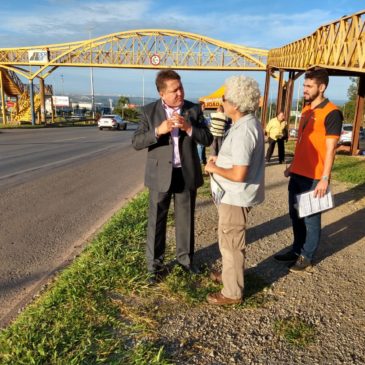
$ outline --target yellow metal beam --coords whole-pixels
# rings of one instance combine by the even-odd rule
[[[44,77],[58,67],[89,67],[157,69],[170,68],[186,70],[239,70],[264,71],[266,67],[267,50],[246,47],[217,40],[192,33],[169,30],[145,29],[115,33],[83,41],[67,43],[15,48],[0,48],[0,67],[3,65],[7,67],[32,66],[34,71],[29,74],[27,78]],[[30,59],[30,55],[38,52],[48,56],[41,59]]]
[[[345,17],[320,27],[311,35],[279,48],[270,49],[267,62],[268,66],[280,69],[293,70],[305,70],[314,66],[318,66],[349,73],[365,73],[365,9],[350,16]]]

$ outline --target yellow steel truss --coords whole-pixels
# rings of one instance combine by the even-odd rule
[[[29,79],[38,76],[45,78],[56,68],[60,66],[79,67],[141,68],[147,69],[166,68],[193,70],[265,70],[266,64],[267,50],[246,47],[220,41],[192,33],[163,30],[152,29],[148,30],[138,30],[116,33],[84,41],[69,43],[16,48],[0,48],[0,64],[26,74]],[[29,53],[39,50],[47,53],[47,61],[30,61]],[[20,66],[35,66],[32,71],[26,71]]]
[[[313,66],[320,66],[332,69],[349,72],[365,72],[365,9],[350,16],[346,16],[338,20],[320,27],[311,35],[279,48],[270,50],[267,62],[268,66],[276,68],[298,70],[305,70]]]

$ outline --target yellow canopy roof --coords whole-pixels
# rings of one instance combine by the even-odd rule
[[[205,104],[205,109],[214,109],[218,107],[218,106],[222,104],[222,97],[224,94],[225,90],[225,86],[222,86],[216,90],[211,94],[207,96],[204,96],[199,98],[199,102]],[[262,107],[263,102],[263,98],[261,95],[259,106]]]
[[[204,103],[206,109],[214,109],[218,107],[218,106],[222,104],[222,97],[224,94],[225,88],[226,87],[222,86],[209,95],[205,96],[199,98],[199,102]]]

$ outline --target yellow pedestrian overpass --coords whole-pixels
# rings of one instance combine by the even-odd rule
[[[240,70],[265,71],[268,51],[224,42],[192,33],[163,30],[151,29],[149,30],[138,30],[116,33],[84,41],[68,43],[15,48],[6,48],[0,49],[0,68],[3,82],[2,95],[23,97],[23,104],[29,97],[22,86],[18,87],[19,83],[16,73],[22,76],[30,81],[30,97],[32,101],[33,80],[39,79],[40,91],[39,102],[35,104],[36,110],[41,109],[45,98],[43,94],[45,89],[44,80],[59,67],[92,67],[115,68],[154,69],[170,68],[190,70]],[[25,116],[18,113],[14,116],[13,121],[24,120]],[[40,119],[45,120],[45,115]]]
[[[40,120],[45,123],[45,96],[52,94],[52,88],[45,85],[45,79],[59,67],[90,67],[152,69],[170,68],[183,70],[262,71],[266,72],[266,80],[262,111],[262,120],[265,125],[268,94],[271,76],[279,78],[277,104],[279,108],[285,110],[286,116],[290,112],[294,83],[305,70],[317,66],[326,67],[331,75],[346,76],[360,76],[358,103],[354,130],[358,132],[362,121],[365,87],[365,9],[320,27],[311,35],[279,48],[268,50],[247,47],[221,41],[193,33],[154,29],[135,30],[116,33],[83,41],[69,43],[0,49],[0,89],[3,105],[5,105],[5,95],[18,97],[18,102],[12,119],[16,121],[23,120],[30,120],[35,124],[35,112],[41,111]],[[22,84],[17,75],[21,76],[29,81],[29,92]],[[21,103],[29,108],[30,112],[20,115]],[[34,97],[34,85],[38,85],[39,92]],[[6,121],[6,111],[3,107],[3,120]],[[359,133],[353,133],[355,139]]]

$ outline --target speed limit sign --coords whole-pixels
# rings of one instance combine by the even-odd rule
[[[159,55],[155,54],[153,54],[150,58],[150,60],[151,64],[156,66],[160,64],[160,59]]]

